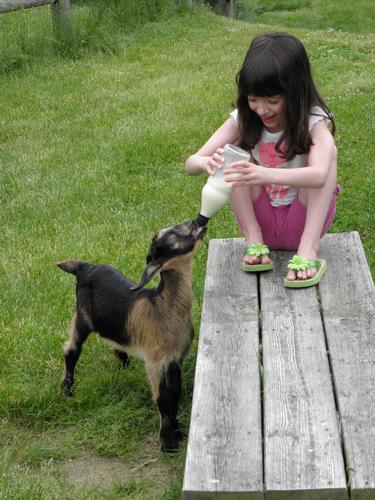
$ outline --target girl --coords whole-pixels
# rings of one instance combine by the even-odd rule
[[[211,175],[220,167],[223,160],[223,145],[227,143],[236,144],[250,152],[251,160],[233,163],[225,172],[226,181],[233,183],[231,203],[233,210],[246,241],[242,267],[247,272],[272,269],[272,262],[269,257],[269,248],[296,251],[296,255],[289,263],[284,285],[291,287],[305,287],[318,283],[326,268],[325,262],[318,258],[320,240],[331,224],[335,214],[338,189],[336,182],[336,149],[332,135],[335,131],[333,116],[319,94],[312,79],[309,61],[304,46],[296,37],[285,33],[272,32],[259,35],[252,42],[236,79],[238,91],[237,108],[196,154],[189,157],[186,163],[186,171],[193,176],[206,171]],[[229,177],[234,173],[240,173],[241,177],[233,180]]]

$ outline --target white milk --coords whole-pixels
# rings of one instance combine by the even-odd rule
[[[250,159],[250,155],[245,151],[235,146],[228,144],[224,145],[224,161],[220,169],[217,170],[214,175],[210,175],[205,185],[202,190],[201,205],[200,213],[205,217],[210,218],[218,212],[229,200],[232,189],[232,184],[225,181],[224,174],[224,170],[229,167],[232,163],[242,160],[248,161]],[[240,174],[233,174],[233,177],[240,176]]]

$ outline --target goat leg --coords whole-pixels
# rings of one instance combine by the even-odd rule
[[[81,315],[78,313],[74,315],[70,332],[69,338],[64,347],[65,368],[61,385],[61,387],[65,395],[69,396],[73,396],[74,374],[75,366],[80,356],[83,344],[91,332],[91,330]]]
[[[118,360],[119,360],[122,365],[122,367],[126,368],[129,364],[129,358],[127,353],[123,351],[117,350],[119,349],[115,349],[114,348],[113,353]]]
[[[160,429],[160,438],[162,446],[162,450],[168,452],[172,452],[176,451],[182,438],[182,434],[179,427],[179,423],[177,419],[177,413],[181,390],[181,369],[179,363],[175,362],[172,362],[164,373],[159,383],[159,395],[156,402],[160,413],[160,420],[161,424]]]

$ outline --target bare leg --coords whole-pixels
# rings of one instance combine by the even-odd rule
[[[244,187],[233,188],[231,199],[233,211],[240,225],[240,227],[245,237],[246,243],[249,246],[256,242],[263,243],[262,231],[256,218],[253,206],[253,201],[261,194],[261,186],[255,186],[251,187],[244,186]],[[259,264],[259,259],[254,256],[244,256],[244,263],[249,264]],[[261,264],[267,264],[271,262],[269,257],[267,255],[262,257]]]
[[[301,202],[305,205],[307,210],[305,226],[297,252],[297,254],[308,259],[316,259],[318,255],[322,229],[327,216],[328,211],[337,182],[337,172],[336,153],[335,155],[325,185],[321,188],[301,188],[298,195]],[[314,277],[316,273],[316,269],[309,269],[306,271],[298,271],[297,274],[291,270],[287,272],[287,280],[306,279]]]

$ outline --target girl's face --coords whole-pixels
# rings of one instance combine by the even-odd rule
[[[258,115],[266,128],[271,132],[279,132],[285,128],[285,115],[284,111],[285,101],[285,96],[281,95],[277,95],[269,97],[263,97],[248,95],[248,101],[250,109]]]

